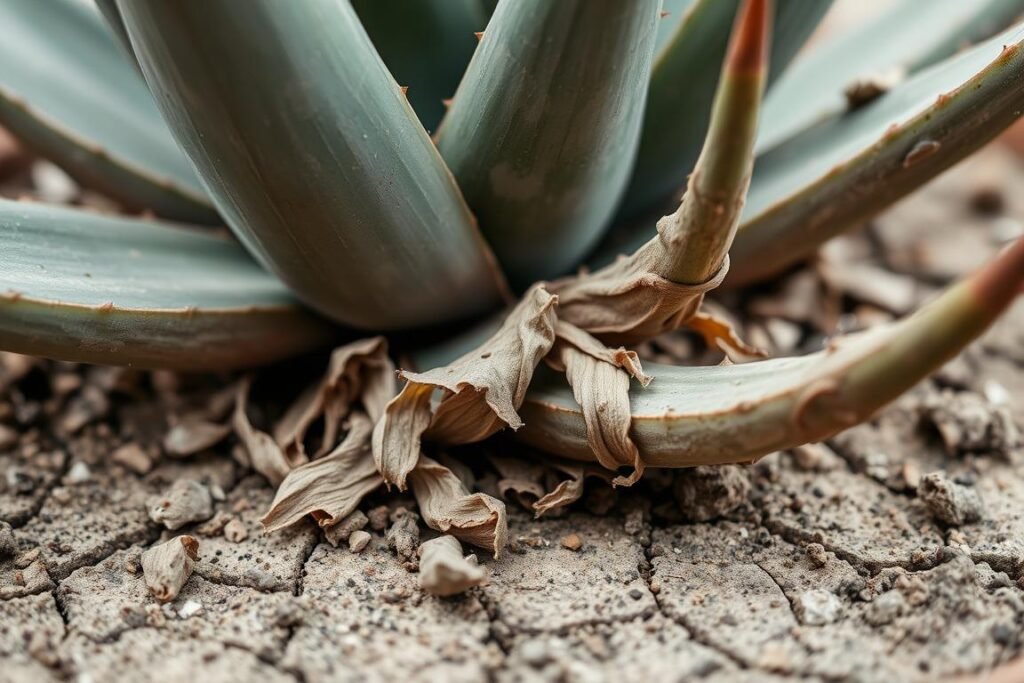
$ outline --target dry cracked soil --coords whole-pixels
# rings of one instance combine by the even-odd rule
[[[388,513],[411,501],[378,493],[367,501],[369,543],[359,552],[331,544],[311,522],[265,537],[258,522],[273,496],[270,487],[231,458],[232,437],[211,431],[212,445],[189,457],[172,457],[166,437],[175,419],[201,408],[214,424],[227,414],[222,389],[232,378],[193,378],[42,362],[6,355],[0,374],[0,681],[533,681],[931,681],[998,671],[1010,681],[1024,644],[1024,303],[984,339],[872,421],[821,444],[768,456],[753,466],[652,473],[633,490],[612,491],[597,481],[569,512],[538,520],[510,500],[510,545],[502,558],[479,557],[490,573],[488,584],[451,599],[422,593],[414,567],[401,563],[387,543]],[[820,347],[827,330],[854,328],[903,314],[1024,230],[1024,183],[1019,160],[996,148],[942,178],[859,233],[828,247],[816,265],[792,272],[774,289],[725,297],[749,337],[780,354]],[[200,541],[196,569],[175,600],[161,605],[149,593],[139,564],[145,548],[182,532]],[[175,532],[151,520],[151,509],[180,481],[194,482],[209,500]],[[646,356],[673,359],[696,349],[693,340],[679,336],[647,345]],[[484,483],[494,478],[475,449],[460,453]]]

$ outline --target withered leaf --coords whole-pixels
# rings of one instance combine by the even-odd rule
[[[482,493],[471,494],[453,472],[426,456],[420,456],[418,464],[409,474],[410,483],[424,521],[429,527],[443,533],[448,533],[467,543],[489,550],[497,557],[504,547],[507,537],[507,516],[504,503]]]
[[[694,285],[676,283],[658,274],[666,252],[657,239],[653,239],[632,255],[621,257],[613,263],[597,271],[562,279],[548,285],[559,300],[558,319],[572,324],[610,344],[627,344],[643,341],[680,327],[697,313],[706,293],[720,285],[728,271],[728,258],[715,275],[706,282]]]
[[[266,532],[272,532],[298,522],[308,514],[316,519],[321,527],[328,527],[337,523],[354,511],[365,495],[381,485],[382,480],[376,469],[369,444],[372,426],[369,418],[361,412],[351,414],[349,433],[341,444],[329,454],[290,471],[280,485],[269,510],[261,521]]]
[[[488,460],[500,476],[497,482],[497,491],[505,501],[511,500],[517,502],[526,509],[532,509],[533,504],[545,495],[544,480],[547,471],[545,465],[520,457],[509,457],[490,454]]]
[[[551,511],[565,507],[579,500],[584,492],[585,479],[593,477],[600,479],[609,484],[614,480],[612,473],[599,467],[583,463],[563,462],[551,459],[548,463],[551,468],[566,474],[568,478],[561,481],[549,492],[534,503],[533,508],[537,517]]]
[[[644,468],[638,449],[629,434],[632,419],[629,398],[630,377],[632,373],[643,384],[649,383],[651,379],[644,374],[635,353],[624,349],[610,350],[589,334],[563,321],[558,321],[558,337],[547,362],[554,368],[565,372],[577,403],[581,406],[587,428],[588,441],[595,457],[602,466],[614,470],[624,466],[634,468],[629,477],[616,477],[613,484],[628,486],[636,482],[642,475]]]
[[[199,542],[193,536],[183,535],[171,539],[161,544],[156,545],[142,553],[141,563],[146,584],[153,595],[161,602],[169,602],[176,597],[191,575],[198,556]]]
[[[294,465],[288,461],[281,449],[270,435],[253,427],[246,412],[248,396],[251,381],[247,379],[239,384],[232,424],[235,432],[248,455],[248,465],[267,479],[270,483],[277,485],[281,483]]]
[[[375,431],[373,442],[374,457],[386,482],[404,489],[407,475],[416,464],[419,454],[421,437],[448,444],[465,444],[485,439],[506,426],[517,429],[523,424],[517,410],[522,403],[537,365],[550,349],[554,340],[556,298],[539,285],[532,288],[506,318],[500,329],[481,346],[446,366],[420,373],[402,372],[400,376],[408,382],[396,398],[389,403]],[[436,388],[442,391],[441,401],[432,410],[431,399]]]
[[[379,419],[385,406],[394,397],[396,386],[393,364],[387,354],[387,343],[383,337],[374,337],[353,342],[337,348],[332,352],[327,371],[321,381],[310,387],[296,400],[274,428],[274,438],[289,460],[305,455],[305,439],[309,428],[323,418],[323,434],[320,445],[313,454],[314,458],[324,455],[334,447],[342,423],[358,401],[374,423]]]
[[[195,454],[212,447],[224,439],[232,430],[230,425],[213,422],[198,416],[187,416],[169,429],[163,440],[163,449],[166,454],[177,457],[185,457]]]
[[[487,573],[485,569],[463,556],[461,543],[454,536],[444,535],[420,544],[419,583],[424,592],[443,597],[451,596],[464,592],[472,587],[481,585],[486,581]]]

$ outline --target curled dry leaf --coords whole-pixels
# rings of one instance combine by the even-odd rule
[[[382,480],[376,469],[369,444],[372,425],[370,418],[359,411],[351,415],[348,435],[336,449],[327,455],[290,471],[279,486],[270,509],[261,521],[266,532],[272,532],[298,522],[308,514],[313,516],[321,527],[329,527],[338,523],[355,511],[362,498],[380,485]]]
[[[548,285],[559,301],[558,319],[572,324],[611,344],[628,344],[644,341],[687,324],[698,312],[705,294],[719,286],[728,272],[728,258],[708,281],[697,284],[679,284],[660,275],[666,251],[657,237],[630,255],[621,257],[611,264],[592,273],[586,273],[560,280]]]
[[[506,426],[517,429],[523,425],[517,411],[524,398],[537,365],[554,343],[555,309],[557,299],[540,286],[534,286],[507,317],[499,330],[481,346],[450,364],[421,373],[400,373],[407,383],[399,395],[389,403],[374,432],[373,451],[378,467],[385,481],[404,490],[406,477],[419,460],[421,436],[447,444],[464,444],[483,440]],[[435,408],[431,401],[435,389],[440,389],[444,394]]]
[[[532,509],[535,502],[543,497],[545,493],[544,481],[547,470],[546,466],[540,463],[520,457],[508,457],[491,454],[487,458],[500,477],[497,482],[497,491],[504,500],[517,502],[526,509]]]
[[[148,513],[151,520],[158,524],[163,524],[168,530],[175,530],[192,522],[209,520],[213,515],[213,501],[210,491],[205,485],[193,480],[179,479],[163,494],[150,501]]]
[[[280,485],[294,465],[302,465],[306,459],[297,457],[298,462],[288,460],[282,450],[270,435],[253,427],[247,415],[248,396],[251,385],[251,379],[246,379],[239,384],[232,422],[233,428],[247,455],[247,462],[241,463],[262,474],[272,485]]]
[[[173,601],[191,575],[198,556],[199,543],[195,537],[183,535],[171,539],[161,544],[154,546],[142,553],[141,563],[146,584],[151,593],[161,602]]]
[[[608,470],[588,464],[573,462],[565,462],[552,458],[547,464],[553,469],[565,474],[569,477],[561,481],[549,492],[534,503],[533,507],[537,518],[550,511],[563,508],[575,502],[581,498],[584,492],[584,486],[586,478],[599,478],[607,484],[612,483],[613,475]]]
[[[421,456],[417,465],[409,475],[411,486],[424,521],[429,527],[443,533],[448,533],[467,543],[489,550],[497,557],[505,545],[507,534],[507,516],[504,503],[482,493],[471,494],[453,472],[428,457]]]
[[[486,570],[463,556],[461,543],[452,535],[443,535],[420,545],[419,583],[424,592],[443,597],[455,595],[464,592],[472,587],[482,585],[488,576]]]
[[[582,408],[587,430],[588,441],[598,462],[612,471],[622,467],[632,467],[632,473],[627,477],[616,477],[613,483],[617,485],[630,486],[642,476],[644,468],[638,449],[629,435],[632,417],[630,409],[629,392],[631,374],[645,387],[652,379],[643,374],[637,354],[622,348],[615,350],[606,347],[594,337],[575,326],[560,320],[557,325],[557,340],[547,362],[554,368],[565,373],[576,401]]]
[[[230,425],[212,422],[198,416],[187,416],[172,427],[163,438],[163,446],[164,452],[171,456],[180,457],[186,457],[200,452],[212,447],[224,439],[232,430]]]
[[[360,402],[368,416],[375,422],[380,418],[386,405],[396,393],[394,366],[387,354],[387,343],[383,337],[374,337],[350,343],[335,349],[331,355],[326,374],[320,382],[308,388],[293,404],[274,428],[274,438],[290,462],[305,457],[305,439],[309,428],[319,420],[323,419],[323,434],[320,445],[313,454],[313,459],[322,456],[334,447],[340,429],[356,403]]]

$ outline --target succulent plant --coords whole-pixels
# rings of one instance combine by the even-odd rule
[[[1024,0],[899,0],[869,24],[800,51],[831,3],[825,0],[666,0],[360,0],[203,0],[98,0],[100,12],[79,0],[0,1],[6,39],[0,43],[0,124],[80,181],[148,218],[13,201],[0,201],[0,349],[66,360],[194,370],[219,370],[263,365],[361,333],[397,334],[422,373],[403,372],[400,391],[382,338],[354,342],[336,349],[323,384],[302,397],[270,436],[247,423],[243,387],[234,423],[255,467],[282,485],[266,525],[274,529],[311,512],[326,526],[339,521],[377,484],[412,485],[427,523],[477,544],[500,549],[503,527],[495,500],[462,490],[456,477],[422,449],[481,440],[506,427],[540,450],[622,472],[616,483],[632,484],[645,468],[752,461],[770,452],[826,437],[867,417],[945,362],[984,330],[1016,297],[1024,280],[1024,241],[1011,245],[992,263],[906,320],[835,340],[813,355],[710,367],[641,366],[636,353],[623,347],[684,326],[741,355],[757,355],[702,304],[708,291],[762,281],[810,255],[827,239],[859,224],[990,141],[1024,109],[1024,28],[1006,26],[1024,10]],[[305,454],[305,430],[319,418],[328,423],[319,452]],[[543,510],[577,496],[562,486],[537,504]],[[602,476],[600,467],[561,464],[569,477]]]

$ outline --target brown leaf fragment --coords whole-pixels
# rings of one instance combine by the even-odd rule
[[[201,417],[193,416],[187,416],[172,427],[165,436],[162,443],[164,451],[167,455],[175,457],[186,457],[200,452],[212,447],[224,439],[232,430],[231,425],[211,422]]]
[[[193,480],[179,479],[164,493],[150,500],[148,512],[150,519],[157,524],[163,524],[168,530],[175,530],[192,522],[209,520],[213,515],[213,501],[210,491],[205,485]]]
[[[527,509],[533,509],[533,505],[545,495],[544,481],[547,469],[543,464],[520,457],[507,457],[492,454],[487,456],[490,463],[498,473],[497,491],[504,501],[513,501]]]
[[[651,381],[643,372],[635,353],[621,349],[611,351],[588,333],[559,320],[557,341],[547,361],[554,369],[565,372],[577,403],[581,406],[587,429],[588,442],[598,462],[612,471],[622,467],[633,467],[633,472],[627,477],[615,477],[613,485],[631,486],[641,477],[645,466],[640,457],[639,451],[629,434],[632,419],[629,398],[630,377],[632,372],[643,385]]]
[[[374,422],[379,419],[385,406],[396,393],[394,367],[387,353],[387,343],[383,337],[374,337],[350,343],[335,349],[332,353],[325,376],[319,383],[310,387],[296,400],[274,428],[274,438],[290,461],[305,455],[305,439],[309,428],[319,420],[323,419],[323,435],[319,446],[313,454],[314,458],[324,455],[334,447],[341,426],[355,404],[359,403]]]
[[[570,462],[549,461],[551,468],[569,476],[563,480],[553,489],[534,503],[533,508],[537,518],[548,512],[566,507],[577,501],[583,496],[586,478],[597,478],[609,485],[613,479],[612,473],[602,468],[590,464]]]
[[[769,355],[763,350],[743,341],[729,322],[706,311],[699,311],[686,321],[685,325],[700,334],[709,348],[721,350],[729,356],[731,360],[738,362],[750,358],[765,358]]]
[[[373,440],[374,456],[386,482],[404,490],[406,477],[418,460],[421,436],[446,444],[464,444],[483,440],[507,426],[516,431],[523,423],[517,411],[523,400],[537,365],[553,345],[557,298],[538,285],[529,290],[507,317],[499,330],[478,348],[447,365],[421,373],[401,372],[400,376],[408,382],[398,396],[388,404],[383,417],[377,425]],[[441,401],[431,411],[431,398],[436,388],[442,391]]]
[[[292,467],[279,446],[270,435],[253,427],[246,412],[248,396],[251,380],[245,380],[239,385],[232,422],[235,433],[246,451],[248,463],[244,463],[263,476],[273,485],[278,485],[283,481]]]
[[[698,284],[679,284],[659,275],[666,252],[657,238],[629,256],[624,256],[602,269],[553,282],[548,285],[559,301],[558,317],[610,344],[627,344],[640,342],[678,328],[691,319],[698,311],[706,293],[720,285],[728,271],[728,258],[709,281]]]
[[[471,494],[454,473],[428,457],[421,456],[417,465],[410,474],[410,483],[424,521],[429,527],[443,533],[449,533],[462,541],[491,551],[498,558],[507,538],[507,517],[504,503],[482,493]]]
[[[446,597],[462,593],[472,587],[479,586],[486,581],[487,573],[484,568],[463,556],[461,543],[454,536],[444,535],[419,545],[419,553],[420,557],[419,584],[424,591],[437,596]]]
[[[198,556],[199,543],[193,536],[184,535],[172,538],[143,552],[141,556],[141,561],[145,582],[151,593],[161,602],[173,601],[191,575]]]
[[[261,521],[267,533],[286,527],[299,521],[308,514],[313,516],[321,527],[329,527],[338,523],[355,510],[365,495],[378,487],[382,482],[375,465],[369,446],[371,421],[364,413],[352,413],[348,434],[343,442],[329,454],[290,471],[281,483],[269,510]]]

